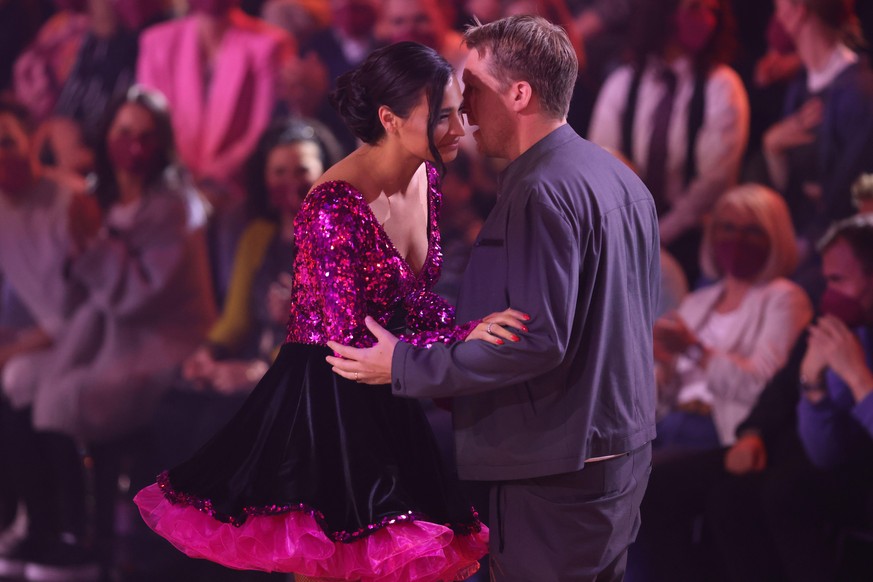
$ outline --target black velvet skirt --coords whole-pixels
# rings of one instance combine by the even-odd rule
[[[324,358],[332,352],[322,345],[284,344],[276,360],[234,418],[189,460],[161,475],[156,484],[137,495],[137,504],[149,525],[189,555],[211,559],[233,567],[296,572],[309,575],[344,576],[345,572],[285,570],[281,567],[235,558],[224,562],[213,555],[215,549],[195,549],[200,541],[187,538],[216,535],[211,525],[195,524],[194,529],[180,528],[179,521],[208,519],[222,524],[231,537],[253,520],[282,517],[290,513],[303,514],[313,519],[328,540],[335,545],[352,545],[396,524],[427,522],[439,526],[441,533],[434,533],[448,553],[445,559],[458,561],[458,573],[485,553],[487,530],[460,491],[458,483],[445,467],[419,401],[394,397],[388,385],[372,386],[352,382],[334,374]],[[301,542],[288,550],[289,558],[312,558]],[[166,512],[186,508],[188,517],[168,516]],[[461,544],[460,558],[448,546]],[[265,549],[268,561],[279,550]],[[297,525],[281,524],[284,531]],[[158,489],[164,500],[157,500]]]

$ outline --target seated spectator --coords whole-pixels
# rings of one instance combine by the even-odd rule
[[[80,124],[71,118],[53,116],[41,124],[34,133],[33,139],[32,156],[42,175],[62,185],[76,194],[85,194],[90,190],[89,177],[94,171],[94,151],[87,143]]]
[[[89,0],[87,11],[89,26],[78,52],[73,66],[58,95],[53,114],[78,121],[89,144],[94,144],[101,129],[100,125],[107,107],[123,95],[134,82],[138,45],[138,35],[141,26],[156,19],[163,11],[160,0]]]
[[[17,59],[14,66],[14,89],[16,98],[24,103],[36,121],[41,121],[52,113],[62,88],[74,65],[80,48],[88,31],[90,18],[85,14],[87,6],[86,0],[54,0],[59,11],[43,25],[33,42]]]
[[[18,407],[34,404],[34,425],[39,429],[62,431],[91,443],[130,431],[149,420],[149,414],[181,358],[202,340],[215,313],[208,287],[208,275],[201,230],[194,212],[198,203],[190,186],[172,169],[172,135],[167,113],[158,97],[135,87],[107,113],[109,121],[97,156],[98,180],[96,195],[106,216],[99,234],[78,238],[68,270],[71,283],[81,287],[86,298],[67,321],[44,365],[31,367],[32,383],[9,382],[3,388]]]
[[[73,299],[68,286],[62,283],[67,256],[72,244],[71,227],[79,226],[85,230],[94,230],[85,216],[78,216],[83,208],[68,190],[41,176],[31,158],[32,142],[31,127],[27,110],[21,105],[8,101],[0,101],[0,274],[17,295],[40,328],[51,336],[58,335]]]
[[[141,36],[137,75],[137,82],[163,92],[170,104],[173,124],[181,160],[198,182],[213,181],[220,192],[241,184],[243,166],[269,122],[277,97],[278,75],[283,63],[295,53],[296,45],[287,33],[260,20],[248,16],[238,8],[239,0],[191,0],[189,16],[148,28]],[[214,190],[209,193],[220,197]]]
[[[12,328],[0,342],[0,367],[3,377],[0,387],[5,390],[17,362],[35,355],[62,336],[70,309],[76,306],[76,295],[64,279],[66,260],[76,238],[95,231],[96,221],[84,211],[88,206],[55,183],[36,174],[30,155],[31,136],[26,109],[11,102],[0,102],[0,275],[3,279],[3,320]],[[8,520],[14,516],[9,510],[23,503],[26,508],[28,539],[5,547],[0,552],[0,574],[13,577],[26,575],[27,562],[38,559],[55,561],[61,554],[74,560],[61,575],[80,575],[94,580],[98,573],[94,564],[83,561],[72,545],[63,541],[63,535],[83,534],[84,501],[81,490],[65,481],[67,474],[81,471],[75,445],[70,439],[51,434],[36,434],[31,428],[29,412],[15,412],[5,397],[0,397],[0,460]],[[59,473],[46,466],[48,459],[56,460],[65,468]],[[27,481],[22,478],[25,473],[40,478]]]
[[[284,342],[290,295],[285,287],[294,258],[294,219],[305,195],[326,167],[323,149],[313,128],[300,122],[290,121],[274,125],[264,135],[248,164],[249,211],[252,218],[244,230],[235,256],[229,293],[221,317],[208,334],[207,343],[186,360],[183,370],[185,379],[196,384],[198,389],[213,390],[222,394],[246,394],[260,378],[272,361],[275,349]]]
[[[107,113],[108,121],[97,158],[98,185],[95,193],[105,215],[100,231],[75,237],[68,267],[69,283],[81,289],[85,298],[63,324],[50,350],[14,357],[4,369],[3,390],[8,402],[4,427],[11,442],[37,444],[51,435],[52,455],[37,457],[24,447],[14,473],[21,482],[21,490],[43,491],[47,474],[59,490],[28,502],[28,514],[57,506],[75,507],[83,502],[68,498],[83,488],[76,442],[94,446],[127,436],[148,423],[160,397],[168,388],[184,356],[203,340],[214,314],[201,229],[193,218],[195,204],[190,187],[172,170],[172,133],[168,114],[156,97],[135,87]],[[53,573],[55,579],[74,580],[72,568],[87,566],[90,578],[95,564],[66,548],[66,558],[55,558],[55,547],[69,543],[58,531],[28,531],[28,538],[2,561],[0,566]]]
[[[851,215],[853,210],[849,194],[852,181],[863,172],[873,171],[873,70],[852,48],[859,38],[852,0],[778,0],[776,16],[795,45],[804,68],[788,89],[784,118],[765,133],[763,145],[772,185],[786,197],[801,243],[801,267],[795,278],[815,296],[820,290],[819,269],[813,246],[832,222]]]
[[[328,3],[318,0],[266,0],[261,9],[261,16],[264,20],[285,30],[303,46],[307,44],[315,34],[326,29],[331,26],[331,16]]]
[[[794,395],[801,393],[797,407],[797,432],[813,469],[803,462],[774,465],[757,486],[743,490],[721,488],[721,503],[707,511],[714,530],[728,533],[717,537],[720,552],[738,580],[863,580],[869,576],[869,552],[866,570],[845,569],[847,556],[840,545],[847,529],[873,530],[873,469],[873,439],[871,435],[870,408],[873,403],[873,345],[870,332],[873,321],[873,254],[873,222],[868,214],[844,220],[832,228],[820,242],[822,273],[828,285],[820,303],[820,317],[809,329],[808,340],[799,346],[799,372],[793,374]]]
[[[325,68],[329,89],[333,89],[337,78],[342,74],[356,67],[378,46],[379,42],[375,35],[375,29],[379,14],[379,3],[375,0],[330,0],[329,5],[332,25],[318,32],[306,43],[301,43],[304,60],[316,59]],[[324,97],[314,112],[301,112],[314,117],[329,127],[341,144],[344,152],[342,157],[357,148],[357,141]]]
[[[241,209],[244,200],[243,167],[269,122],[278,100],[279,77],[284,65],[294,54],[295,44],[286,32],[246,15],[238,6],[240,0],[194,0],[189,3],[191,12],[188,16],[151,27],[141,35],[137,75],[138,82],[162,92],[169,102],[179,156],[213,206],[208,235],[214,294],[220,303],[224,300],[229,273],[224,267],[229,264],[243,225]]]
[[[851,192],[853,204],[859,214],[864,214],[873,213],[873,173],[867,173],[860,176],[852,186]]]
[[[378,36],[386,43],[393,43],[403,41],[413,41],[429,46],[441,54],[456,70],[460,70],[466,59],[467,51],[459,33],[452,29],[440,4],[435,0],[385,0],[382,5],[381,17],[377,28]]]
[[[14,2],[8,1],[0,2],[0,94],[6,94],[12,90],[13,71],[14,63],[19,56],[32,41],[40,27],[51,14],[49,3],[45,0],[34,2]]]
[[[727,66],[732,38],[732,24],[728,0],[643,0],[634,13],[631,38],[633,63],[619,69],[607,79],[597,100],[588,134],[591,140],[605,147],[621,151],[639,170],[654,197],[659,211],[661,242],[681,264],[692,286],[697,285],[698,273],[697,257],[703,217],[722,194],[736,183],[748,136],[749,114],[746,92],[737,74]]]
[[[797,256],[793,232],[785,203],[775,192],[759,185],[746,185],[731,190],[716,202],[711,222],[707,225],[701,250],[702,271],[717,282],[686,296],[676,312],[657,320],[654,330],[659,395],[670,411],[658,424],[658,437],[654,444],[658,449],[713,448],[732,444],[736,427],[748,414],[766,383],[786,362],[792,345],[812,316],[811,304],[801,288],[784,278],[794,270]]]
[[[809,345],[801,366],[800,386],[804,394],[798,407],[798,430],[805,448],[814,464],[825,469],[851,467],[851,477],[860,479],[853,485],[869,494],[873,485],[873,362],[873,256],[873,219],[867,214],[840,222],[832,228],[821,242],[822,270],[828,285],[821,302],[822,315],[810,329]],[[873,527],[873,515],[867,515],[867,527]]]

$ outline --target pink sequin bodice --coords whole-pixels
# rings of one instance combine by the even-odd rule
[[[453,307],[429,290],[439,277],[442,258],[438,225],[441,197],[438,172],[428,164],[428,249],[422,269],[416,274],[394,246],[360,192],[345,181],[325,182],[312,190],[307,196],[295,221],[296,254],[287,342],[324,345],[328,340],[358,347],[367,347],[375,343],[363,320],[368,314],[385,326],[400,307],[406,314],[406,325],[411,331],[402,338],[421,347],[437,342],[449,343],[465,338],[478,322],[455,327]]]

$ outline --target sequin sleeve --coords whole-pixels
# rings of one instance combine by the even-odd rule
[[[365,294],[366,276],[366,262],[360,259],[361,250],[374,247],[374,243],[368,239],[367,232],[362,226],[362,206],[352,195],[341,188],[325,186],[309,194],[296,222],[298,251],[295,286],[300,294],[298,307],[304,312],[297,328],[298,335],[309,335],[298,339],[315,343],[331,340],[348,345],[362,346],[362,338],[369,336],[363,322],[367,313]],[[308,334],[300,334],[307,329]]]
[[[418,347],[426,347],[435,343],[449,344],[464,340],[473,330],[481,320],[475,320],[456,327],[455,322],[455,311],[453,306],[436,293],[422,289],[409,294],[403,301],[408,314],[407,323],[412,332],[399,336],[402,340]]]

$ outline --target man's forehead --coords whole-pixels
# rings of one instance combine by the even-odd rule
[[[462,75],[462,80],[466,83],[474,79],[480,79],[482,75],[482,63],[483,59],[475,49],[470,52],[464,67]]]

